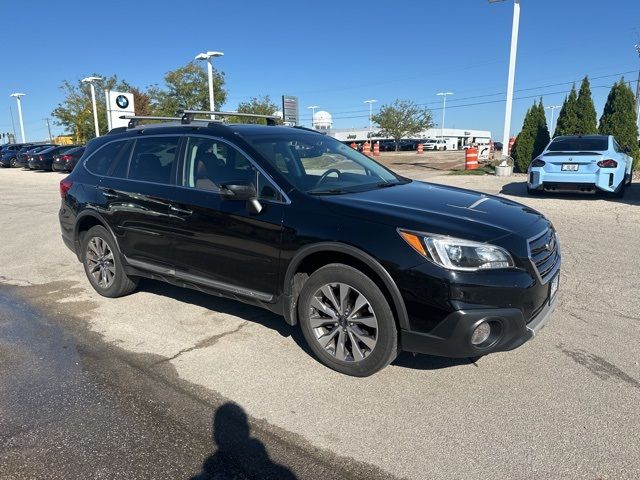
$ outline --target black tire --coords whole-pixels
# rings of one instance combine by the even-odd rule
[[[17,160],[16,158],[12,158],[10,161],[10,167],[15,168],[17,167]]]
[[[617,191],[615,191],[608,194],[612,198],[622,198],[624,197],[627,185],[627,180],[625,179],[620,185]]]
[[[330,264],[319,269],[311,275],[302,288],[298,301],[298,316],[303,334],[309,346],[319,360],[330,368],[342,373],[353,376],[364,377],[374,374],[385,367],[398,356],[398,334],[393,313],[385,296],[376,284],[367,276],[355,268],[342,264]],[[354,360],[355,354],[349,359],[341,360],[320,344],[315,331],[311,325],[313,308],[311,304],[319,290],[331,284],[342,284],[350,287],[355,295],[361,294],[368,303],[365,307],[376,318],[376,344],[359,360]],[[344,333],[346,340],[346,345],[350,346],[350,351],[354,353],[354,348],[350,338],[355,338],[352,333]],[[354,324],[343,318],[345,323],[343,331],[347,332],[346,328],[359,328],[346,326]],[[340,336],[341,326],[330,326],[329,334],[336,328]],[[366,350],[366,345],[361,344],[362,350]],[[358,315],[352,319],[357,323]],[[337,349],[337,338],[333,348]],[[348,314],[353,305],[346,310]],[[356,347],[360,353],[360,348]]]
[[[93,227],[83,234],[81,239],[82,257],[82,261],[86,275],[93,288],[101,295],[106,297],[113,298],[124,296],[132,292],[136,289],[139,279],[130,277],[125,273],[117,245],[111,234],[102,226],[98,225]],[[112,262],[104,261],[110,270],[114,270],[111,282],[101,286],[90,270],[92,262],[89,244],[94,239],[98,239],[96,243],[105,242],[112,255]]]

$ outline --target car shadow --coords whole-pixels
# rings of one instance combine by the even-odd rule
[[[401,352],[395,360],[390,364],[392,365],[405,368],[421,370],[435,370],[459,366],[475,364],[475,358],[455,358],[441,357],[423,354],[415,354],[408,352]]]
[[[262,308],[244,303],[240,301],[217,296],[191,289],[172,285],[164,282],[143,278],[138,285],[138,290],[173,299],[180,302],[195,305],[212,311],[234,316],[258,324],[275,331],[283,337],[291,337],[302,350],[313,356],[298,326],[291,326],[286,323],[283,317]]]
[[[238,301],[217,296],[191,289],[176,286],[156,280],[142,278],[138,286],[138,291],[150,293],[161,296],[171,298],[177,301],[194,305],[216,312],[236,316],[245,320],[258,324],[275,331],[283,337],[290,337],[297,345],[303,351],[315,360],[320,362],[307,344],[299,326],[289,326],[282,317],[265,309]],[[406,368],[424,370],[434,370],[475,363],[471,358],[450,358],[401,352],[391,365]]]
[[[287,467],[274,462],[271,458],[265,445],[257,438],[250,436],[250,427],[247,415],[243,408],[232,402],[226,402],[214,411],[211,437],[213,446],[213,451],[203,462],[199,473],[189,480],[223,479],[241,477],[260,479],[294,480],[298,477]]]
[[[603,199],[618,203],[624,203],[634,205],[640,205],[640,184],[633,183],[627,186],[624,198],[616,198],[607,196],[603,193],[591,194],[552,193],[545,192],[534,196],[527,193],[527,181],[523,182],[512,182],[504,185],[500,192],[501,194],[518,197],[542,199],[560,199],[573,200],[577,199],[584,200],[592,200]]]

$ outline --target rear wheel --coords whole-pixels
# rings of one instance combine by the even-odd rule
[[[309,277],[301,292],[298,303],[298,314],[303,334],[309,346],[322,363],[335,370],[348,375],[364,377],[373,374],[388,365],[398,354],[398,336],[393,313],[383,293],[371,279],[355,268],[342,264],[330,264],[318,270]]]
[[[94,226],[82,236],[82,259],[86,275],[94,289],[101,295],[114,298],[130,294],[137,286],[137,279],[131,278],[125,273],[115,241],[107,229],[102,226]]]
[[[626,178],[621,182],[621,183],[617,191],[615,191],[609,194],[612,198],[623,198],[625,193],[626,188],[628,184],[628,182]]]
[[[14,168],[18,167],[17,166],[17,160],[16,158],[12,158],[10,161],[10,166]]]

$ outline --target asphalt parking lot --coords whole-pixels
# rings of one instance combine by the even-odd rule
[[[320,472],[308,466],[336,464],[337,472],[355,478],[566,478],[611,479],[640,477],[640,245],[640,184],[633,184],[623,200],[587,197],[527,197],[524,177],[452,176],[432,168],[390,165],[402,174],[510,197],[543,212],[552,220],[560,236],[563,256],[558,307],[550,322],[535,339],[515,351],[490,355],[475,362],[403,354],[389,367],[370,378],[345,377],[324,367],[309,354],[299,331],[265,310],[146,280],[134,294],[120,299],[104,299],[91,289],[81,265],[61,241],[57,215],[61,174],[0,169],[0,293],[24,302],[64,330],[78,345],[102,349],[148,383],[149,398],[156,398],[157,418],[174,417],[177,426],[189,403],[169,402],[171,412],[162,410],[163,398],[182,392],[212,405],[232,401],[246,411],[253,435],[262,439],[274,461],[285,465],[297,478],[316,478]],[[29,422],[4,415],[10,367],[20,363],[0,335],[0,392],[0,455],[0,469],[18,468],[20,448],[37,448],[28,442],[1,446],[26,428]],[[263,439],[270,436],[285,440],[287,445],[309,455],[308,463],[287,463],[287,454]],[[185,471],[184,478],[199,472],[201,449],[195,448],[193,471]],[[80,453],[59,444],[58,454],[71,457]],[[80,370],[94,368],[90,360],[73,360]],[[165,440],[171,430],[154,433]],[[176,478],[175,471],[164,470],[168,477]],[[99,388],[111,388],[108,381]]]

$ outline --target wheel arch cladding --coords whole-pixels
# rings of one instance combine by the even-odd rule
[[[287,267],[284,280],[284,295],[289,298],[289,307],[284,309],[292,313],[288,322],[292,324],[298,323],[296,314],[297,300],[302,286],[296,278],[300,279],[301,275],[310,275],[320,268],[328,264],[339,263],[346,264],[359,270],[368,276],[381,290],[389,304],[399,328],[405,329],[409,328],[408,317],[404,301],[396,284],[385,268],[372,256],[350,245],[338,243],[321,243],[305,247],[296,254]]]
[[[119,252],[120,250],[117,239],[114,234],[114,233],[106,221],[101,217],[99,213],[90,210],[86,210],[79,215],[76,221],[75,229],[74,242],[78,259],[81,260],[81,248],[82,234],[86,232],[93,227],[98,225],[104,227],[111,235],[114,240]]]

